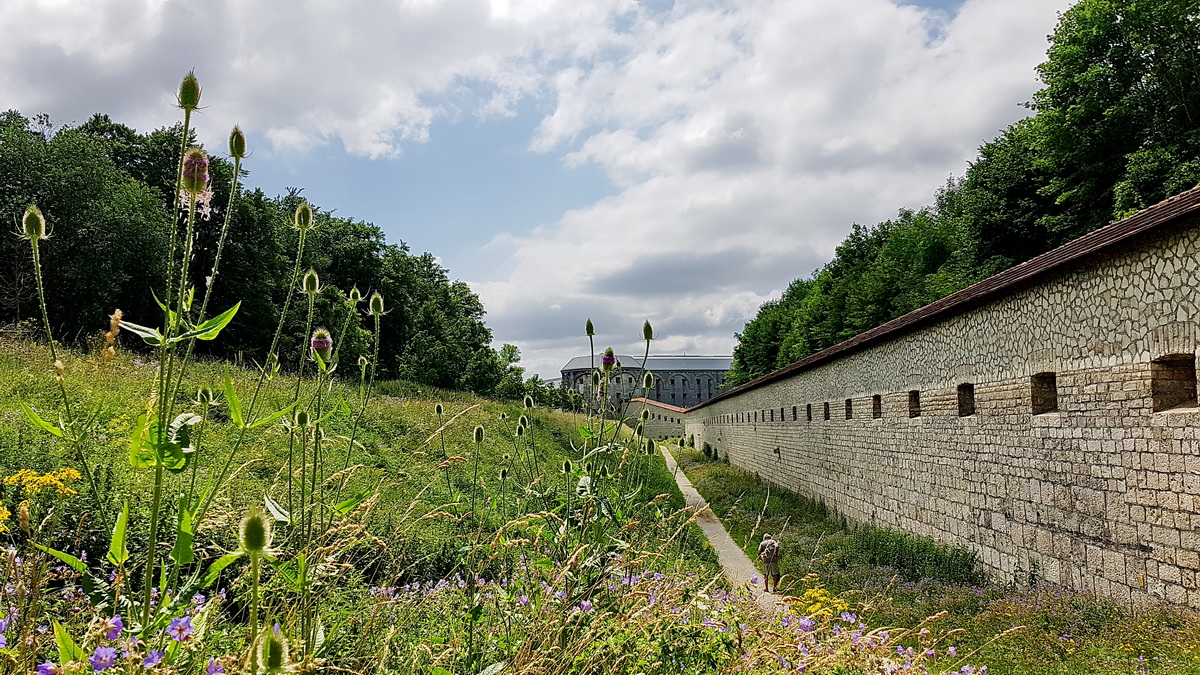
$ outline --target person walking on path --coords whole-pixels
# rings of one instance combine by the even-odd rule
[[[778,594],[780,578],[779,561],[781,554],[780,544],[768,533],[763,535],[763,539],[758,548],[758,558],[762,562],[764,570],[764,581],[767,592],[771,592],[772,578],[774,583],[774,592]]]

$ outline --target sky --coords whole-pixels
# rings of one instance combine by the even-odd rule
[[[248,185],[274,195],[296,186],[318,207],[379,225],[391,241],[437,255],[452,277],[469,283],[484,303],[496,345],[516,344],[528,373],[553,378],[570,357],[588,352],[583,323],[594,320],[597,348],[640,353],[641,323],[649,319],[657,334],[652,353],[730,355],[738,333],[760,305],[824,264],[854,223],[870,225],[932,202],[936,188],[965,171],[980,145],[1029,112],[1023,105],[1039,87],[1036,72],[1065,0],[276,0],[4,0],[0,5],[0,108],[47,114],[58,124],[81,123],[97,111],[145,132],[178,121],[173,99],[180,78],[193,68],[204,89],[203,111],[193,122],[209,150],[220,151],[233,123],[249,137]]]

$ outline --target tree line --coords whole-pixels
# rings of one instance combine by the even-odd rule
[[[12,110],[0,114],[0,218],[15,226],[28,204],[36,203],[45,215],[53,236],[43,248],[43,266],[54,337],[84,347],[98,340],[114,310],[120,308],[128,321],[155,325],[161,314],[156,298],[163,298],[171,228],[181,226],[173,200],[182,126],[141,133],[98,113],[85,123],[56,128],[45,114],[30,118]],[[491,395],[515,374],[520,392],[509,383],[504,391],[514,398],[525,393],[514,347],[507,355],[493,349],[482,303],[464,282],[451,279],[431,253],[414,255],[404,243],[388,243],[380,227],[315,208],[316,229],[310,233],[301,266],[317,271],[322,287],[314,308],[314,325],[339,329],[352,312],[366,312],[349,301],[350,290],[379,291],[386,300],[379,351],[379,376]],[[210,306],[227,307],[241,301],[241,310],[217,342],[200,343],[197,350],[211,357],[248,362],[267,353],[286,295],[299,291],[288,286],[298,234],[291,225],[302,191],[271,197],[259,189],[240,188],[231,213],[226,213],[233,181],[233,163],[211,154],[212,197],[207,215],[198,221],[192,280],[198,295],[205,293],[221,227],[228,218],[231,227]],[[0,324],[21,322],[38,314],[36,288],[28,248],[13,236],[0,238]],[[280,354],[301,353],[307,303],[293,302],[287,316]],[[341,350],[344,364],[369,355],[370,333],[352,320]],[[129,339],[125,346],[135,350],[142,341]]]
[[[1195,0],[1082,0],[1063,13],[1051,38],[1046,61],[1036,68],[1042,87],[1027,105],[1034,114],[1015,123],[984,145],[963,176],[951,179],[937,191],[934,204],[869,227],[855,224],[829,263],[808,277],[794,280],[779,299],[765,303],[740,334],[726,386],[736,386],[847,339],[1200,183],[1200,3]]]

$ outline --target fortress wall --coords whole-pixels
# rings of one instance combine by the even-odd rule
[[[684,432],[713,445],[733,463],[769,481],[823,501],[851,520],[893,527],[977,550],[985,569],[1006,579],[1035,561],[1045,579],[1133,602],[1152,596],[1200,608],[1200,414],[1193,399],[1155,413],[1154,396],[1165,406],[1194,379],[1200,300],[1200,218],[1186,213],[1131,239],[1076,260],[970,308],[759,385],[753,383],[687,413]],[[1039,373],[1055,373],[1058,411],[1034,414],[1035,395],[1046,406],[1047,378]],[[960,417],[959,385],[973,384],[975,413]],[[920,416],[910,417],[910,393],[919,391]],[[873,396],[880,396],[880,417],[873,417]],[[1151,363],[1168,355],[1186,355],[1182,360]]]
[[[660,439],[681,436],[683,431],[683,409],[665,404],[652,400],[643,398],[638,398],[632,400],[627,411],[627,415],[635,425],[644,408],[649,409],[649,417],[645,424],[644,435],[650,438]]]

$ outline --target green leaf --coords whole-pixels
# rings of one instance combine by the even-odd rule
[[[73,640],[65,627],[60,624],[57,620],[52,619],[54,638],[58,648],[60,663],[65,664],[71,661],[81,661],[87,658],[86,654]]]
[[[506,662],[502,661],[501,662],[497,662],[490,665],[479,673],[479,675],[496,675],[504,670],[507,664]]]
[[[121,328],[125,329],[142,337],[146,343],[155,346],[161,346],[165,337],[156,329],[143,326],[122,320],[121,323]]]
[[[192,329],[172,339],[173,343],[190,339],[207,340],[214,340],[221,331],[232,319],[236,315],[241,303],[239,302],[221,314],[205,321]]]
[[[257,420],[249,425],[250,429],[269,424],[279,419],[291,411],[296,406],[298,402],[293,402],[293,403],[281,410],[267,417]]]
[[[373,492],[369,489],[365,489],[357,494],[333,507],[334,512],[339,516],[344,517],[361,504]]]
[[[441,667],[435,667],[430,671],[432,675],[453,675],[452,672]]]
[[[126,536],[129,513],[129,506],[127,500],[123,505],[121,513],[114,527],[109,549],[106,558],[113,565],[119,567],[123,565],[130,557],[128,549],[126,545]]]
[[[232,421],[238,427],[244,426],[242,408],[234,386],[228,369],[226,369],[224,383],[224,393]]]
[[[63,430],[44,420],[29,406],[21,401],[20,406],[23,412],[28,419],[37,426],[54,435],[61,438],[64,436]]]
[[[221,557],[210,565],[200,585],[203,589],[212,585],[217,579],[222,571],[244,554],[240,551],[236,551]]]
[[[144,412],[136,421],[131,432],[129,451],[130,462],[133,467],[141,469],[153,467],[157,461],[152,445],[148,442],[149,414]]]
[[[586,426],[582,424],[578,426],[578,432],[582,438],[589,439],[595,436],[591,429]]]
[[[264,495],[264,502],[267,510],[278,523],[290,524],[290,513],[280,505],[268,495]]]
[[[80,574],[86,574],[87,569],[85,563],[78,558],[69,554],[38,544],[33,544],[36,548],[58,559]]]
[[[170,557],[179,565],[194,563],[195,557],[193,550],[195,507],[185,496],[180,496],[179,501],[179,514],[177,523],[176,538]]]

